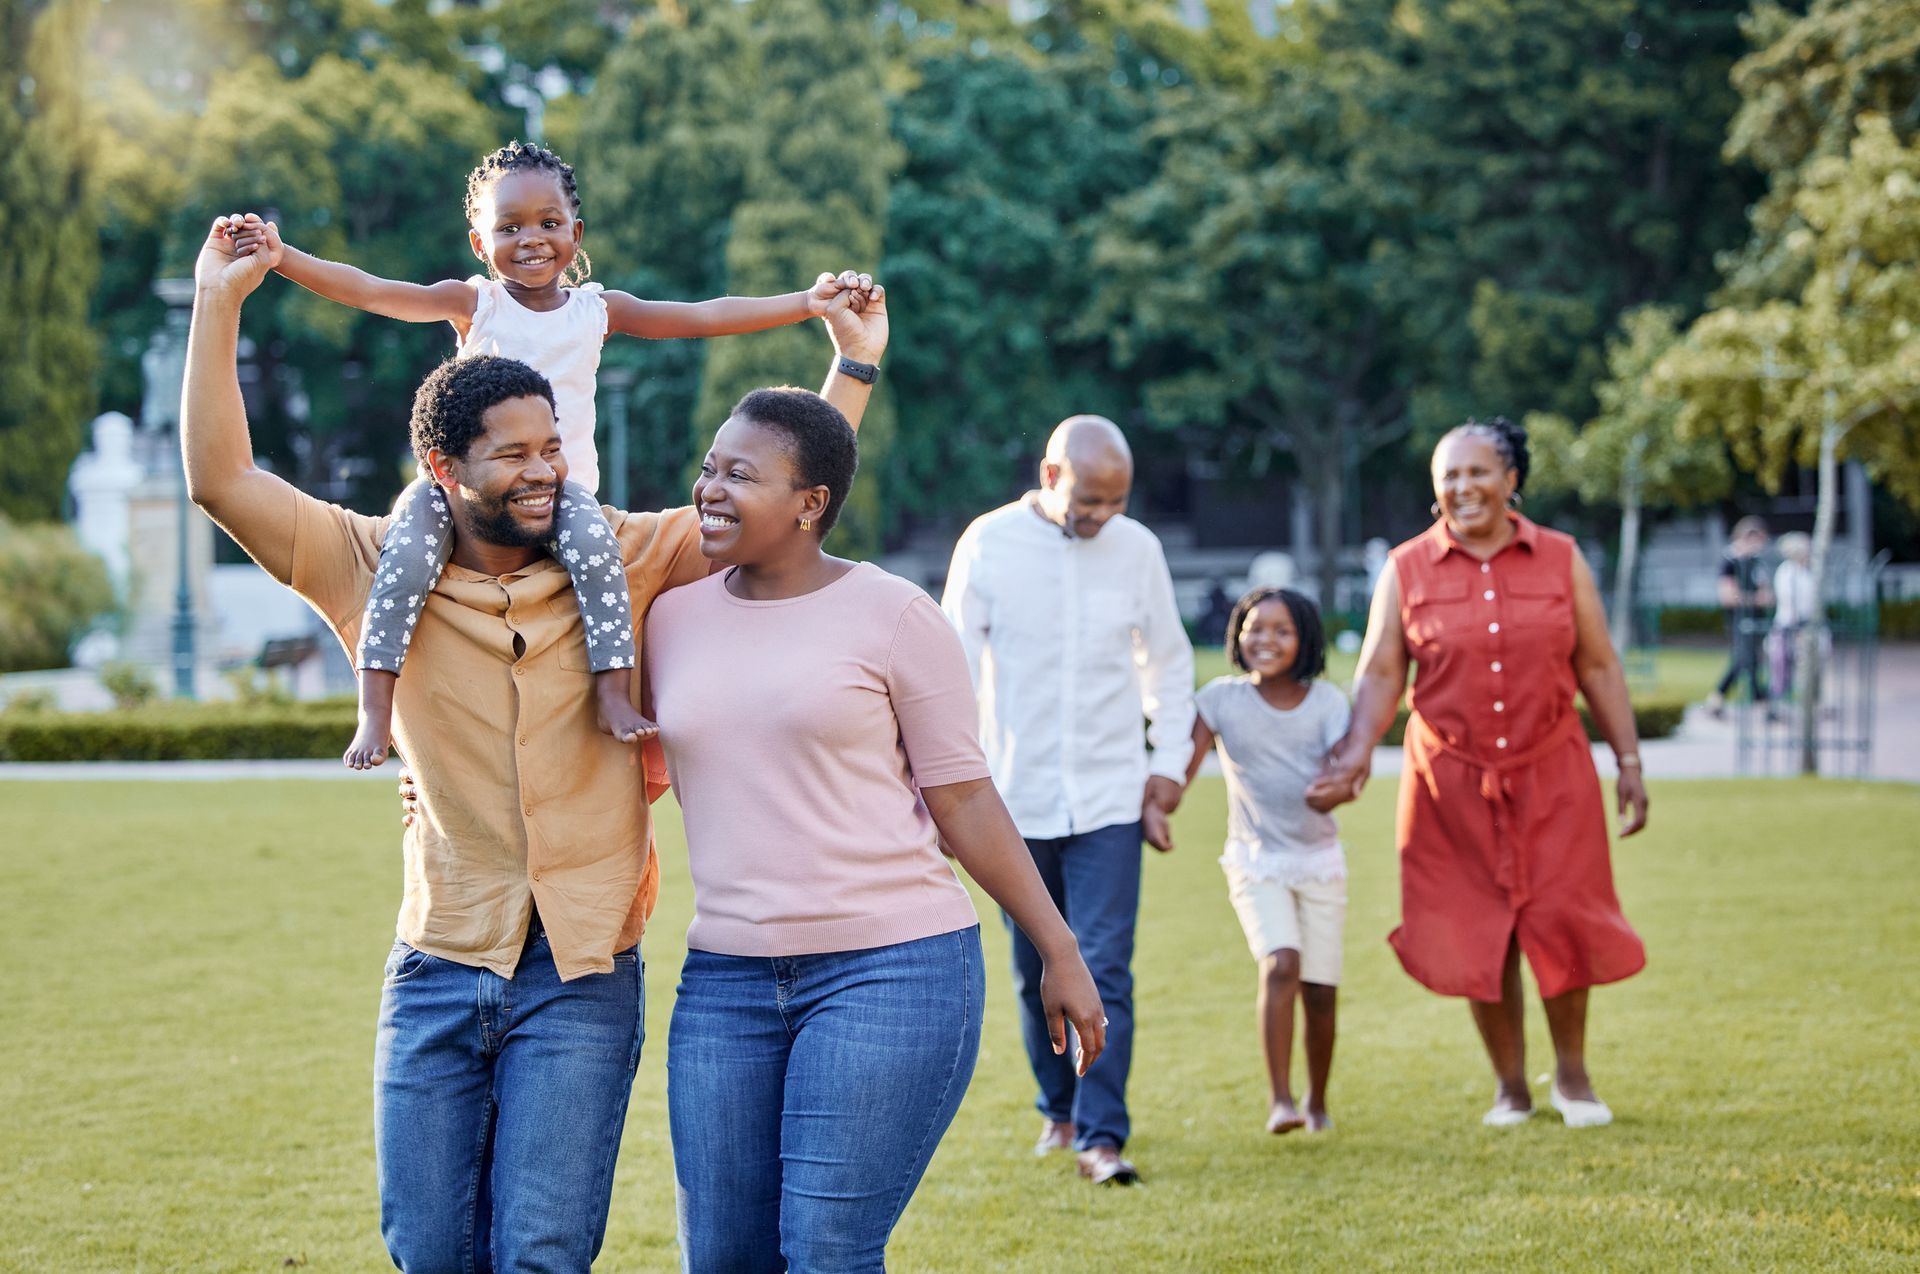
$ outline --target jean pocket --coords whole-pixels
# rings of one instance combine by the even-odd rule
[[[384,971],[384,985],[390,987],[407,982],[423,971],[435,958],[397,939],[387,959]]]

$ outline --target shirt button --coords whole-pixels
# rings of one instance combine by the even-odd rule
[[[1504,701],[1496,701],[1493,705],[1493,709],[1496,713],[1504,711]]]
[[[513,669],[514,676],[520,676],[524,674],[524,667],[516,665]]]
[[[524,747],[528,744],[528,740],[527,736],[521,735],[518,740],[519,745]]]
[[[1483,562],[1480,567],[1482,573],[1490,573],[1490,564]]]
[[[1504,750],[1507,746],[1507,740],[1503,737],[1496,739],[1496,747]]]
[[[1484,592],[1484,599],[1490,601],[1495,600],[1495,595],[1494,591],[1489,589]]]
[[[1497,622],[1489,623],[1488,629],[1489,633],[1497,634],[1500,630],[1500,626]]]
[[[533,808],[530,805],[523,807],[523,814],[530,817],[533,815]]]
[[[1502,671],[1502,663],[1496,660],[1491,663],[1490,667],[1492,671],[1497,673]]]

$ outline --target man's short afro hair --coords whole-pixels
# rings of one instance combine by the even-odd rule
[[[483,432],[482,417],[487,410],[502,402],[521,397],[541,397],[553,408],[556,403],[550,381],[532,367],[514,359],[487,354],[445,361],[427,376],[416,393],[411,418],[411,441],[415,455],[423,465],[433,448],[455,459],[464,459],[476,438]]]

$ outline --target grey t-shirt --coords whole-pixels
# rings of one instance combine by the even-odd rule
[[[1351,709],[1343,693],[1322,679],[1314,681],[1299,706],[1284,711],[1267,704],[1248,675],[1214,679],[1196,694],[1196,708],[1216,737],[1229,798],[1229,843],[1222,861],[1261,876],[1296,883],[1345,874],[1335,817],[1309,809],[1303,797],[1333,744],[1347,731]]]

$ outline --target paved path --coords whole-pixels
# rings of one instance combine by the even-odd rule
[[[165,762],[107,762],[64,764],[0,763],[0,781],[141,780],[176,781],[223,781],[241,779],[292,779],[358,782],[391,781],[398,767],[392,763],[370,772],[350,772],[336,760],[305,761]],[[1871,778],[1920,783],[1920,644],[1889,644],[1880,649]],[[1736,777],[1736,727],[1731,720],[1717,721],[1695,706],[1675,737],[1644,742],[1640,750],[1649,780]],[[1400,749],[1382,747],[1376,754],[1374,772],[1382,776],[1400,772]],[[1595,760],[1604,777],[1615,774],[1610,749],[1595,746]],[[1203,772],[1218,773],[1216,759],[1209,757]]]

